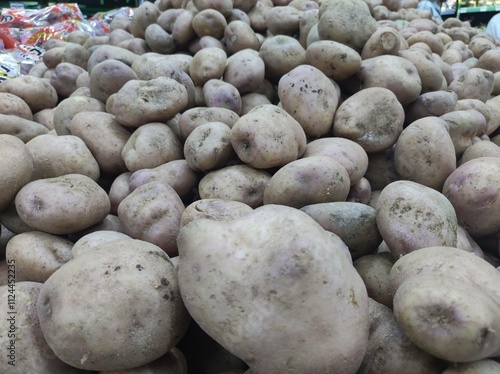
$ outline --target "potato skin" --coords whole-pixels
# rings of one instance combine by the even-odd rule
[[[129,369],[146,364],[162,356],[175,346],[186,330],[189,318],[182,303],[179,291],[176,270],[167,255],[159,248],[149,243],[138,240],[124,239],[103,244],[100,248],[77,257],[62,267],[45,282],[40,292],[37,302],[37,310],[42,330],[47,342],[56,355],[73,366],[87,370],[104,371]],[[87,287],[90,283],[101,291],[96,294],[94,287]],[[148,341],[148,350],[143,350],[144,341]],[[95,338],[89,340],[88,335]]]
[[[7,92],[15,95],[24,100],[28,104],[33,114],[43,109],[53,108],[57,105],[58,99],[57,93],[54,87],[45,80],[38,77],[27,75],[12,78],[5,81],[0,84],[0,92]]]
[[[22,220],[34,228],[51,234],[62,235],[83,230],[103,220],[110,211],[110,203],[107,193],[95,181],[85,175],[77,174],[69,174],[61,176],[33,181],[25,185],[17,194],[15,199],[16,209]]]
[[[357,51],[350,47],[341,43],[331,40],[320,40],[312,43],[306,48],[306,62],[322,71],[327,77],[337,80],[341,80],[349,78],[358,72],[361,66],[361,57]]]

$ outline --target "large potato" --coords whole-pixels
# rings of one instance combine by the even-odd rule
[[[4,210],[14,199],[19,190],[26,184],[31,181],[34,165],[33,156],[22,140],[10,135],[0,134],[0,174],[3,176],[0,179],[0,211]]]
[[[121,124],[128,127],[139,127],[149,122],[162,121],[166,121],[172,118],[188,105],[188,94],[186,89],[182,84],[171,78],[165,77],[160,77],[148,80],[130,80],[121,87],[113,101],[112,112],[116,117],[117,121]]]
[[[231,129],[231,143],[236,153],[241,160],[252,167],[261,168],[268,168],[285,165],[287,163],[297,159],[304,154],[306,146],[306,136],[304,131],[298,122],[284,110],[277,106],[268,104],[257,107],[237,120]]]
[[[110,211],[110,202],[105,190],[89,177],[79,174],[69,174],[57,177],[33,181],[25,185],[17,194],[15,200],[17,212],[23,221],[32,227],[41,231],[58,235],[63,235],[82,230],[102,221]]]
[[[37,300],[37,310],[43,334],[49,346],[59,358],[75,367],[90,370],[104,371],[130,369],[146,364],[162,356],[175,346],[186,330],[189,317],[184,308],[179,291],[176,270],[168,256],[159,248],[152,244],[139,240],[125,239],[104,244],[99,248],[78,256],[60,268],[44,284]]]
[[[489,99],[493,88],[494,75],[491,71],[480,68],[470,68],[459,75],[449,84],[449,89],[455,92],[459,99],[476,99],[484,102]]]
[[[377,216],[377,225],[381,235],[395,258],[421,248],[432,246],[455,246],[457,242],[457,215],[450,201],[441,193],[429,187],[410,181],[396,181],[386,186],[381,192],[376,204]]]
[[[413,181],[440,191],[446,178],[456,169],[456,156],[453,142],[448,132],[446,122],[442,119],[438,117],[425,117],[414,122],[403,130],[396,143],[394,153],[394,163],[396,172],[401,178]]]
[[[461,165],[453,172],[449,176],[446,180],[443,187],[443,193],[449,200],[455,209],[458,219],[458,223],[472,236],[483,236],[496,233],[500,230],[500,222],[498,218],[500,214],[500,184],[498,180],[500,173],[500,158],[496,157],[481,157],[469,161]]]
[[[350,181],[348,173],[341,163],[330,157],[324,156],[312,156],[293,161],[280,168],[277,172],[273,174],[264,191],[263,200],[263,204],[277,204],[300,208],[311,204],[324,203],[338,201],[345,201],[349,193],[350,185]]]
[[[282,108],[288,112],[291,116],[297,120],[304,130],[306,136],[314,138],[326,135],[331,132],[335,112],[339,102],[339,98],[334,85],[325,74],[315,67],[307,65],[299,65],[281,78],[278,84],[278,94]]]
[[[403,126],[405,115],[403,107],[393,92],[388,89],[381,87],[372,87],[363,89],[343,101],[335,113],[333,125],[333,135],[349,139],[359,144],[368,153],[373,153],[385,151],[394,145],[403,130]]]
[[[182,228],[179,237],[179,283],[182,297],[191,316],[207,333],[229,351],[246,361],[253,373],[317,373],[336,372],[355,373],[364,355],[368,336],[368,300],[365,287],[342,248],[343,244],[304,213],[293,208],[276,205],[265,205],[237,219],[228,222],[203,219],[194,220]]]
[[[242,202],[253,208],[255,208],[263,204],[263,199],[264,191],[271,177],[269,173],[263,170],[255,169],[247,165],[231,165],[208,173],[201,179],[198,187],[200,198],[205,199],[214,198]]]
[[[166,184],[158,182],[149,182],[137,188],[124,198],[119,205],[117,211],[119,217],[125,228],[125,233],[133,238],[143,240],[156,245],[163,249],[171,258],[177,255],[177,245],[176,240],[180,227],[180,222],[181,216],[184,210],[184,205],[179,196],[172,187]]]

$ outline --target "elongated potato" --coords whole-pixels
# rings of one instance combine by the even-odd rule
[[[342,80],[350,77],[357,73],[361,66],[361,57],[357,51],[350,47],[339,42],[331,40],[320,40],[314,42],[307,46],[306,53],[306,62],[322,71],[327,77],[337,80]]]

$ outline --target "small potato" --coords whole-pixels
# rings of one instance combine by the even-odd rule
[[[56,90],[58,95],[62,97],[68,97],[78,88],[76,82],[77,79],[80,74],[85,72],[85,69],[77,65],[67,62],[60,62],[54,69],[53,73],[50,77],[50,83]]]
[[[178,46],[185,46],[189,44],[196,36],[193,26],[193,21],[195,14],[192,10],[185,10],[177,16],[174,23],[171,33],[175,43]]]
[[[360,275],[364,282],[368,292],[368,296],[379,303],[391,309],[393,305],[393,293],[390,281],[390,272],[395,260],[391,254],[376,253],[378,254],[367,254],[354,260],[353,264],[357,271]]]
[[[112,111],[119,123],[128,127],[138,127],[150,122],[162,121],[166,121],[172,118],[188,104],[188,94],[186,89],[182,84],[171,78],[163,77],[159,77],[147,81],[141,80],[131,80],[125,83],[117,93],[113,103]]]
[[[189,67],[189,73],[195,84],[199,86],[203,86],[207,82],[212,79],[220,79],[223,75],[226,67],[227,59],[227,55],[225,51],[219,48],[213,47],[208,48],[204,48],[197,52],[193,57],[193,59]]]
[[[34,121],[27,120],[16,115],[10,115],[0,114],[0,135],[7,135],[14,136],[26,143],[32,139],[40,135],[48,133],[49,129],[43,125]]]
[[[367,179],[363,177],[355,184],[350,187],[350,190],[346,201],[351,202],[356,202],[364,204],[368,204],[371,199],[372,192],[370,183]]]
[[[350,181],[348,173],[341,163],[327,156],[312,156],[290,162],[278,170],[271,178],[265,189],[263,199],[263,204],[277,204],[300,208],[312,204],[324,203],[338,201],[345,201],[349,193]]]
[[[54,69],[58,64],[62,62],[62,56],[64,52],[64,48],[61,44],[61,46],[52,48],[44,53],[41,60],[42,60],[44,65],[49,69]]]
[[[187,329],[189,317],[183,305],[179,289],[176,270],[169,257],[159,247],[140,240],[124,239],[103,244],[100,248],[78,256],[62,267],[45,282],[40,292],[37,303],[37,311],[42,331],[49,345],[56,355],[73,366],[91,371],[106,371],[130,369],[152,362],[170,351],[179,341]],[[87,284],[93,284],[105,297],[96,297],[94,287],[91,292]],[[88,332],[78,326],[93,326],[93,332]],[[89,333],[93,338],[83,346],[77,343],[88,339]],[[149,348],[143,352],[142,347],[145,340],[149,342]]]
[[[226,108],[233,111],[239,116],[241,112],[241,95],[236,87],[231,84],[219,79],[211,79],[203,85],[203,95],[204,101],[208,107]]]
[[[98,163],[85,143],[81,138],[73,135],[65,135],[57,136],[47,134],[38,136],[25,144],[33,156],[34,164],[34,168],[32,176],[32,180],[57,177],[69,174],[82,174],[96,181],[100,178],[100,169]]]
[[[109,45],[115,46],[119,45],[122,41],[133,39],[134,37],[131,33],[123,29],[119,28],[120,29],[113,29],[109,34]]]
[[[246,49],[250,49],[258,51],[261,44],[257,36],[251,26],[243,21],[238,20],[228,23],[224,31],[224,36],[225,44],[229,56],[239,51]]]
[[[478,111],[474,109],[468,110],[454,110],[439,117],[444,120],[447,124],[448,131],[453,143],[455,152],[457,157],[460,157],[463,153],[473,142],[474,137],[487,126],[485,116]]]
[[[231,143],[236,153],[241,160],[250,166],[264,169],[273,167],[282,166],[301,157],[304,153],[306,148],[306,136],[304,131],[298,122],[284,110],[274,105],[262,105],[254,109],[237,120],[231,129]]]
[[[70,130],[66,127],[70,125],[73,118],[78,112],[97,111],[105,112],[106,110],[105,104],[99,100],[92,98],[81,96],[76,96],[74,97],[70,97],[63,100],[58,104],[54,111],[53,120],[55,130],[58,135],[70,135]]]
[[[219,199],[242,202],[253,208],[263,205],[263,197],[264,191],[271,177],[267,171],[255,169],[246,165],[232,165],[208,173],[199,181],[199,194],[201,199]]]
[[[186,139],[189,135],[197,126],[210,122],[223,122],[231,128],[240,117],[240,116],[230,109],[213,107],[196,107],[184,111],[180,116],[178,125],[183,138]]]
[[[31,180],[32,175],[34,168],[34,163],[32,154],[22,140],[11,135],[0,134],[0,173],[2,177],[0,180],[0,211],[3,211],[14,199],[20,189]]]
[[[341,201],[334,202],[316,203],[302,207],[301,210],[306,213],[322,226],[326,230],[335,234],[347,245],[353,261],[376,250],[382,241],[382,239],[378,231],[376,221],[376,213],[375,209],[364,204]]]
[[[373,87],[364,89],[344,100],[335,113],[333,125],[333,135],[353,140],[358,144],[368,153],[375,153],[385,151],[394,145],[403,130],[403,126],[405,115],[403,107],[393,92],[388,89],[381,87]]]
[[[201,38],[204,36],[211,36],[217,39],[221,39],[224,35],[225,29],[228,23],[226,19],[222,13],[215,9],[209,9],[204,9],[199,12],[195,15],[193,19],[192,24],[193,29],[198,37]]]
[[[149,25],[156,23],[157,20],[161,12],[153,3],[147,1],[142,3],[134,10],[134,14],[130,21],[129,28],[130,32],[134,37],[143,38],[145,37],[145,31]]]
[[[358,144],[351,140],[338,137],[326,137],[310,141],[307,145],[304,153],[303,158],[315,156],[328,156],[340,162],[348,172],[351,186],[359,182],[365,173],[368,167],[368,156],[365,150]]]
[[[262,105],[271,104],[271,101],[264,94],[256,93],[249,93],[241,96],[242,102],[242,106],[241,115],[247,114],[251,110],[256,107]]]
[[[131,135],[129,131],[118,123],[112,114],[104,112],[80,112],[74,116],[68,128],[71,134],[80,138],[85,143],[97,162],[102,173],[118,174],[127,171],[126,164],[122,157],[122,151]]]
[[[220,12],[225,16],[229,15],[229,13],[233,8],[233,0],[193,0],[193,4],[199,12],[201,11],[212,8]]]
[[[175,42],[172,35],[165,30],[159,25],[154,23],[146,27],[144,39],[146,43],[148,48],[153,52],[163,54],[169,54],[175,52],[176,47]]]
[[[103,220],[110,211],[110,203],[107,193],[95,181],[85,175],[77,174],[68,174],[63,176],[33,181],[25,185],[17,194],[15,199],[16,209],[22,220],[35,229],[49,233],[59,235],[67,234],[85,229]]]
[[[455,92],[459,99],[476,99],[484,102],[489,99],[493,88],[493,72],[480,68],[472,68],[467,70],[454,79],[449,85],[449,89]]]
[[[65,46],[62,55],[61,62],[67,62],[73,64],[82,68],[86,70],[87,66],[89,57],[89,51],[81,44],[69,42]]]
[[[441,39],[432,32],[427,30],[423,30],[416,33],[410,36],[407,40],[409,46],[415,43],[419,42],[423,42],[427,44],[431,49],[433,53],[437,53],[438,55],[442,54],[444,50],[444,46]]]
[[[51,275],[72,258],[71,251],[73,243],[66,239],[55,235],[37,231],[32,231],[18,234],[11,239],[7,244],[6,251],[6,256],[8,263],[15,262],[16,266],[16,282],[23,281],[30,281],[44,283]]]
[[[457,215],[450,201],[441,193],[429,187],[410,181],[397,181],[389,184],[381,192],[376,204],[377,216],[377,224],[380,234],[395,258],[417,250],[421,248],[438,245],[453,246],[457,245]]]
[[[268,38],[263,42],[259,50],[259,54],[266,66],[266,78],[273,82],[278,82],[281,77],[286,74],[294,68],[298,66],[306,63],[306,51],[298,41],[292,37],[284,35],[277,35]]]
[[[378,56],[387,54],[394,55],[398,55],[398,54],[402,48],[402,37],[397,30],[391,27],[387,26],[382,26],[377,29],[367,41],[363,48],[361,52],[361,58],[365,59]]]
[[[299,33],[299,27],[301,12],[297,9],[293,7],[289,6],[274,6],[266,13],[265,20],[268,31],[273,35],[286,35],[293,36]]]
[[[439,91],[429,92],[421,94],[415,101],[408,105],[406,109],[405,120],[406,126],[418,119],[430,116],[434,116],[439,117],[454,110],[458,99],[456,93],[452,91],[443,91]]]
[[[127,82],[134,79],[137,80],[138,78],[137,74],[133,71],[131,67],[120,61],[111,59],[100,62],[95,65],[89,76],[89,83],[90,93],[92,97],[103,102],[105,102],[113,93],[117,93],[123,86]]]
[[[58,102],[58,97],[55,88],[44,79],[28,75],[24,75],[6,80],[0,84],[0,92],[5,92],[15,95],[23,100],[29,107],[33,114],[44,109],[54,108]],[[4,109],[2,108],[2,114]]]
[[[137,188],[122,200],[117,209],[118,216],[125,228],[125,233],[135,239],[139,239],[156,245],[161,248],[171,257],[178,255],[176,239],[180,228],[180,222],[181,216],[185,208],[183,203],[179,196],[171,186],[158,182],[150,182]]]
[[[40,374],[62,373],[73,374],[84,374],[84,371],[66,364],[55,355],[47,343],[40,326],[36,308],[36,303],[43,284],[38,282],[23,281],[15,283],[15,308],[16,314],[14,319],[4,318],[0,321],[0,328],[3,333],[0,337],[0,344],[5,347],[5,353],[0,358],[0,364],[3,374],[31,373],[35,370]],[[9,316],[9,304],[6,300],[11,300],[13,295],[11,283],[0,286],[0,297],[5,301],[0,304],[0,310],[5,316]],[[7,279],[7,271],[12,268],[6,263],[5,270]],[[12,344],[12,334],[15,334],[15,344]]]
[[[253,92],[258,90],[262,84],[265,77],[265,64],[257,51],[250,49],[246,49],[239,51],[230,56],[225,67],[223,78],[225,82],[229,83],[238,89],[240,95]]]
[[[456,158],[454,146],[452,139],[447,129],[446,121],[438,117],[425,117],[414,122],[404,129],[396,142],[394,154],[394,162],[396,173],[403,179],[410,180],[435,189],[440,191],[446,179],[456,168]]]
[[[28,104],[20,97],[15,94],[7,92],[0,92],[0,104],[1,102],[0,110],[0,114],[9,115],[14,115],[22,118],[28,120],[33,121],[33,113]]]
[[[144,184],[155,181],[169,185],[176,191],[178,195],[182,198],[189,194],[198,184],[199,178],[195,171],[190,167],[185,159],[181,159],[177,160],[174,160],[150,169],[141,169],[134,172],[130,175],[127,182],[127,186],[122,186],[123,191],[122,196],[127,194]],[[119,186],[118,182],[116,187]]]
[[[500,192],[498,180],[500,167],[500,158],[496,157],[480,157],[469,161],[459,166],[446,180],[443,187],[443,195],[447,197],[455,209],[459,224],[473,237],[484,236],[496,233],[500,230],[500,223],[497,218],[500,213],[500,200],[499,196]]]
[[[229,221],[242,216],[252,211],[251,207],[244,203],[232,200],[214,199],[200,199],[188,205],[184,211],[181,218],[181,228],[190,222],[200,218],[207,219],[211,219],[219,221]]]
[[[173,160],[181,159],[183,157],[182,150],[182,146],[179,140],[171,129],[163,123],[156,122],[152,122],[144,125],[134,131],[125,144],[121,152],[122,158],[129,171],[133,172],[140,169],[148,168],[152,168]]]
[[[334,116],[339,100],[335,87],[325,74],[315,67],[308,65],[299,65],[281,78],[278,84],[278,94],[282,108],[290,114],[301,126],[308,137],[316,138],[331,133]]]
[[[500,64],[498,60],[500,56],[500,51],[497,46],[497,48],[492,49],[483,53],[479,58],[477,65],[477,68],[479,68],[487,70],[493,73],[500,71]]]
[[[500,147],[494,143],[490,141],[481,141],[476,143],[475,143],[468,147],[462,155],[459,164],[460,165],[468,161],[481,157],[495,157],[500,158]]]
[[[71,255],[73,259],[95,249],[99,249],[101,245],[113,241],[127,239],[132,239],[131,237],[121,232],[104,230],[100,230],[84,235],[74,243],[71,248]]]
[[[189,166],[195,171],[206,171],[224,167],[234,153],[230,140],[230,135],[231,129],[225,124],[221,122],[211,122],[199,126],[195,128],[185,141],[183,154]]]

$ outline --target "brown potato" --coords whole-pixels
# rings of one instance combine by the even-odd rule
[[[77,79],[80,74],[85,72],[85,69],[77,65],[67,62],[61,62],[54,68],[53,73],[50,77],[50,83],[56,90],[58,95],[62,97],[68,97],[78,88],[76,82]]]

